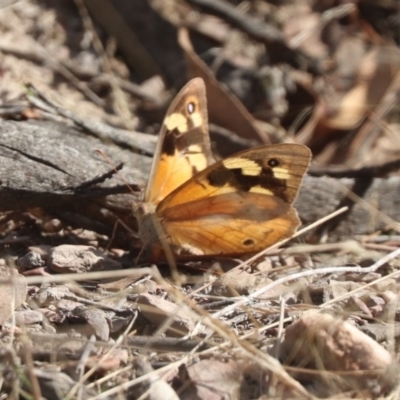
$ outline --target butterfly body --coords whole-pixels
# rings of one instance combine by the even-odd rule
[[[139,227],[139,235],[145,245],[165,242],[176,253],[183,251],[201,255],[236,255],[257,252],[282,239],[292,235],[300,223],[292,204],[310,161],[310,150],[304,146],[293,144],[262,146],[241,152],[223,160],[213,162],[209,142],[204,82],[197,77],[184,87],[170,107],[160,135],[152,166],[150,178],[142,203],[136,206],[135,211]]]

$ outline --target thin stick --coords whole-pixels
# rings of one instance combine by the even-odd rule
[[[400,274],[400,273],[399,269],[390,274],[375,280],[346,293],[342,295],[328,301],[324,303],[319,306],[320,309],[323,309],[333,304],[343,300],[346,298],[351,296],[362,290],[364,290],[369,287],[373,286],[388,279],[392,278]],[[370,268],[364,268],[362,272],[372,272],[370,271],[364,271]],[[391,252],[388,256],[392,255],[395,252]],[[373,267],[376,265],[374,263]],[[395,250],[398,251],[399,249]],[[379,264],[378,269],[380,265]],[[385,258],[386,259],[387,255]],[[382,260],[378,261],[379,262]]]
[[[260,296],[277,286],[291,281],[306,277],[319,275],[323,275],[331,273],[341,273],[345,272],[362,273],[367,273],[374,272],[383,265],[392,259],[400,256],[400,249],[397,249],[369,267],[365,268],[359,266],[355,267],[331,267],[305,271],[280,278],[266,286],[258,290],[234,304],[226,307],[218,312],[213,314],[213,318],[218,318],[233,311],[239,307],[247,305]],[[347,297],[351,294],[349,292],[343,297]],[[392,274],[400,274],[399,270]],[[363,289],[367,286],[363,286],[359,290]],[[325,306],[331,302],[328,302],[323,305]],[[335,301],[339,301],[336,298]]]
[[[137,274],[141,277],[147,274],[153,275],[154,268],[145,267],[147,268],[128,269],[124,270],[106,271],[90,272],[79,274],[63,274],[43,276],[30,276],[26,277],[26,281],[28,285],[42,284],[47,283],[58,283],[72,281],[89,281],[100,280],[110,278],[122,278],[136,274]],[[12,283],[12,278],[7,278],[3,279],[0,279],[0,284],[8,284]]]
[[[103,362],[107,360],[111,356],[113,351],[121,344],[128,334],[137,318],[138,314],[137,311],[124,331],[124,333],[118,338],[114,344],[103,356],[99,358],[95,365],[86,372],[74,386],[69,392],[65,398],[72,398],[79,388],[81,388],[85,381],[96,372]]]

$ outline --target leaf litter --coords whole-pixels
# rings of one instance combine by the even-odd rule
[[[397,225],[385,222],[389,229],[374,230],[376,203],[369,206],[368,234],[350,228],[332,236],[327,225],[307,236],[308,244],[296,244],[264,254],[254,259],[189,261],[179,264],[182,286],[174,285],[166,265],[135,267],[138,249],[109,244],[112,236],[68,224],[67,220],[35,209],[3,211],[0,221],[2,250],[0,284],[1,394],[3,398],[91,399],[132,398],[172,399],[341,398],[398,398],[399,278]],[[296,141],[312,148],[315,162],[312,171],[360,173],[360,168],[373,167],[378,171],[367,179],[397,177],[396,165],[388,172],[380,167],[399,161],[398,118],[399,49],[392,18],[381,18],[390,10],[362,1],[357,4],[328,5],[309,2],[288,2],[280,5],[261,1],[237,10],[232,2],[191,1],[167,6],[154,0],[135,6],[122,1],[118,13],[131,16],[130,29],[149,55],[135,60],[136,69],[125,60],[127,49],[115,54],[115,44],[124,49],[121,37],[111,40],[116,24],[104,25],[102,17],[107,1],[94,13],[90,2],[77,2],[79,9],[60,1],[63,11],[44,2],[20,1],[0,11],[0,110],[3,119],[56,119],[67,125],[73,120],[29,101],[21,77],[82,120],[93,119],[121,129],[132,128],[154,134],[173,93],[164,86],[168,79],[176,88],[184,82],[178,66],[161,58],[181,52],[145,39],[142,26],[134,18],[156,18],[160,29],[185,54],[185,80],[195,75],[205,78],[210,108],[211,132],[218,154],[225,155],[256,142]],[[92,46],[93,34],[81,6],[86,3],[105,47],[102,55]],[[135,78],[136,86],[129,81],[130,67],[134,72],[159,70],[162,76]],[[256,19],[272,30],[259,31]],[[268,52],[275,45],[287,52]],[[362,197],[356,185],[347,186]],[[107,14],[112,22],[114,10]],[[318,187],[311,194],[318,197]]]

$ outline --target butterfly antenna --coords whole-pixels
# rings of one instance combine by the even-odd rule
[[[126,184],[126,185],[133,195],[136,195],[135,191],[133,190],[131,186],[125,179],[123,175],[119,173],[119,171],[115,165],[103,151],[99,149],[95,149],[94,151],[100,154],[116,174],[122,181],[122,182]]]
[[[136,233],[127,225],[120,219],[119,218],[115,221],[111,237],[106,247],[106,250],[109,250],[110,246],[116,235],[117,230],[118,226],[119,225],[123,226],[128,233],[129,231],[129,234],[137,238],[138,237]]]
[[[138,265],[140,258],[143,254],[145,249],[145,246],[143,245],[140,250],[139,253],[135,259],[134,266],[136,267]]]
[[[123,175],[119,173],[119,170],[102,150],[98,149],[94,150],[94,151],[100,154],[116,174],[128,188],[133,195],[135,195],[136,194],[129,183],[126,181]],[[131,235],[135,235],[135,234],[122,220],[118,219],[117,219],[114,225],[112,235],[110,239],[106,248],[108,250],[111,245],[111,244],[115,237],[117,230],[117,228],[119,224],[125,228]],[[143,251],[142,249],[141,252]]]

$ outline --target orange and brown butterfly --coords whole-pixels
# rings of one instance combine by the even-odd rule
[[[169,108],[161,129],[147,185],[142,202],[134,206],[139,229],[139,236],[145,245],[166,244],[175,253],[187,252],[198,255],[222,255],[236,256],[260,251],[281,240],[293,235],[300,223],[298,216],[292,205],[311,158],[310,150],[303,145],[291,144],[266,145],[240,152],[220,161],[214,162],[211,152],[208,125],[205,86],[202,78],[194,78],[180,91]]]

